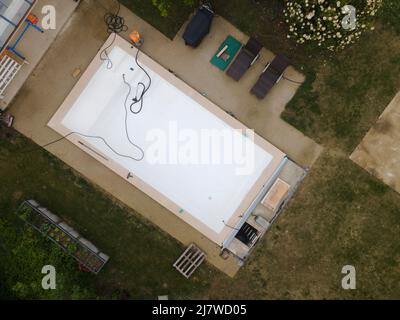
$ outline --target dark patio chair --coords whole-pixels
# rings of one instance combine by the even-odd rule
[[[257,60],[260,56],[260,52],[262,48],[262,46],[258,41],[253,38],[250,38],[246,45],[242,48],[235,60],[229,68],[227,74],[238,82],[245,73]]]
[[[263,71],[259,79],[252,89],[251,88],[251,93],[255,95],[258,99],[263,99],[274,86],[276,84],[282,79],[284,72],[290,63],[288,59],[282,54],[278,54],[271,63],[268,64]]]

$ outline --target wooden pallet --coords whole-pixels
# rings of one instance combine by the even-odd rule
[[[194,272],[198,269],[205,259],[206,257],[205,253],[200,250],[196,245],[192,244],[188,248],[179,258],[173,266],[184,276],[188,279],[192,276]]]

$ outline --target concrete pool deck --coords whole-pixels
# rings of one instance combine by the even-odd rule
[[[294,95],[299,86],[285,81],[280,82],[265,100],[259,101],[248,92],[263,68],[263,63],[272,58],[272,53],[263,50],[262,58],[246,75],[238,84],[208,62],[227,35],[231,34],[244,43],[247,37],[222,18],[217,18],[211,33],[201,46],[195,50],[185,47],[179,33],[173,42],[124,7],[121,12],[130,28],[140,30],[145,38],[144,52],[165,67],[171,70],[192,87],[200,92],[205,93],[210,100],[222,108],[234,114],[236,118],[286,153],[294,160],[305,167],[310,167],[319,155],[322,148],[304,135],[279,118],[286,104]],[[10,110],[16,117],[15,128],[40,146],[61,137],[46,125],[75,85],[78,79],[76,70],[85,70],[108,36],[103,21],[105,9],[97,5],[95,0],[87,0],[82,2],[31,76],[13,102]],[[220,251],[219,247],[139,190],[135,188],[87,154],[69,142],[65,141],[47,148],[49,151],[105,191],[137,212],[186,245],[194,242],[205,251],[209,262],[230,276],[234,276],[239,268],[233,256],[224,261],[219,255]],[[302,80],[303,76],[290,67],[286,75],[292,79]]]

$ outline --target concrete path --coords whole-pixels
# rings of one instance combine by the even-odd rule
[[[350,159],[388,185],[400,194],[400,91],[382,114],[374,126],[370,130],[352,154]]]
[[[282,81],[265,101],[260,102],[247,93],[263,67],[263,63],[271,57],[271,53],[264,51],[263,58],[240,83],[236,83],[208,62],[227,35],[231,34],[244,42],[247,38],[222,18],[217,18],[212,33],[199,49],[193,50],[184,46],[178,35],[173,42],[124,7],[120,12],[125,18],[130,30],[136,29],[142,32],[146,40],[143,50],[154,59],[175,72],[185,81],[199,91],[207,94],[208,98],[226,110],[234,113],[238,119],[289,154],[292,159],[306,166],[310,166],[319,154],[321,148],[279,118],[280,112],[296,91],[296,85]],[[12,104],[11,111],[16,117],[15,128],[41,146],[60,137],[46,125],[73,87],[77,80],[73,75],[76,68],[84,71],[90,62],[108,37],[103,20],[105,9],[98,5],[98,0],[84,0],[80,5],[41,62],[26,83]],[[206,253],[208,261],[230,276],[234,276],[239,268],[234,259],[223,260],[219,255],[219,248],[213,243],[139,190],[134,188],[118,176],[69,142],[65,141],[47,148],[49,151],[111,195],[139,213],[187,246],[194,241]],[[287,76],[299,80],[304,78],[293,69],[289,69]],[[106,4],[111,1],[100,1]]]

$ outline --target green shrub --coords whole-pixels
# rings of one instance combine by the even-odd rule
[[[0,298],[5,299],[89,299],[97,298],[92,283],[94,279],[93,275],[80,272],[76,261],[65,253],[57,246],[41,235],[35,230],[22,223],[22,226],[18,221],[12,222],[0,217],[0,288]],[[45,291],[41,286],[43,275],[41,271],[44,265],[51,265],[55,267],[57,272],[57,289]]]
[[[174,1],[175,0],[152,0],[153,5],[157,7],[157,8],[160,12],[161,16],[165,17],[168,16],[170,8]],[[194,4],[194,0],[181,0],[180,3],[181,1],[183,5],[190,6]]]

